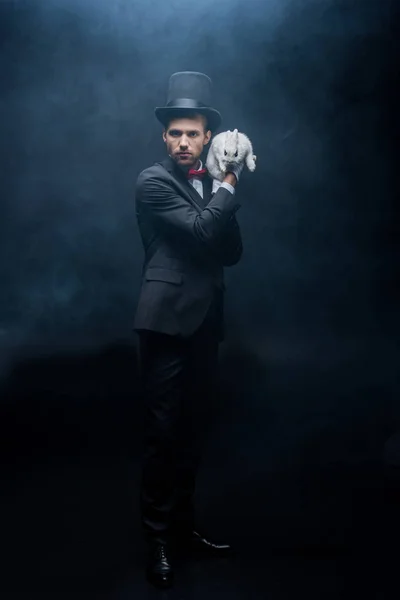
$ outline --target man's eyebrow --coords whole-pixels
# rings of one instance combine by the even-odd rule
[[[168,131],[171,132],[182,133],[182,129],[172,128]],[[192,129],[187,131],[185,132],[187,133],[198,133],[201,131],[197,129]]]

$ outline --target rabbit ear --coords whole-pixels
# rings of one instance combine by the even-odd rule
[[[236,127],[233,132],[233,133],[237,135],[238,134],[238,130]]]

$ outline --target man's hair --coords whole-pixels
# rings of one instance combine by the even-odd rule
[[[165,122],[165,130],[167,131],[170,125],[171,121],[184,118],[193,119],[197,117],[203,117],[204,121],[204,132],[206,133],[209,129],[208,125],[208,121],[206,116],[199,113],[197,113],[192,110],[183,109],[178,111]]]

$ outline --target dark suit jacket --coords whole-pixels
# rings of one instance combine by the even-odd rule
[[[235,197],[226,188],[221,188],[212,196],[212,179],[207,175],[203,180],[203,199],[188,181],[179,167],[169,157],[163,161],[155,164],[140,173],[136,185],[135,202],[137,221],[145,253],[140,294],[134,322],[134,330],[146,329],[173,335],[189,336],[201,325],[213,300],[218,297],[223,304],[224,281],[223,267],[237,264],[242,254],[242,238],[235,214],[240,206]]]

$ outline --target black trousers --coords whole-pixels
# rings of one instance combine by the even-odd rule
[[[144,447],[140,496],[141,520],[144,533],[147,541],[167,542],[188,534],[195,525],[194,500],[196,477],[210,424],[217,380],[218,352],[220,338],[215,309],[212,305],[203,325],[190,337],[186,338],[148,331],[139,331],[139,356],[145,404]]]

